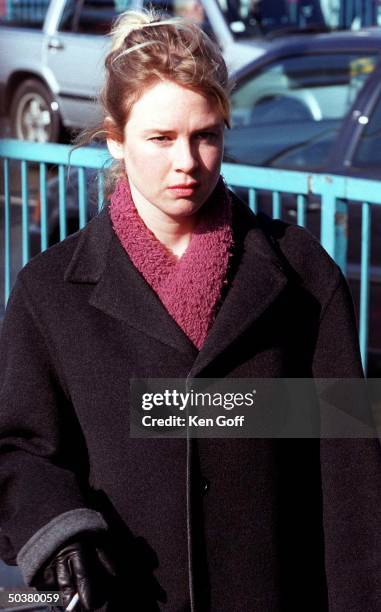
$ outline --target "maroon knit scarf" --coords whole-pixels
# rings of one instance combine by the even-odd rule
[[[135,266],[156,293],[169,313],[198,349],[202,347],[214,319],[227,274],[228,263],[232,245],[231,212],[231,203],[228,191],[221,177],[216,188],[202,209],[202,214],[186,251],[179,259],[169,252],[146,226],[136,210],[127,179],[120,179],[111,197],[110,214],[114,230],[124,248]]]

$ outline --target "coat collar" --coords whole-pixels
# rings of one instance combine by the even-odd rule
[[[233,195],[233,228],[235,240],[241,251],[239,262],[230,287],[204,345],[199,353],[191,342],[168,313],[156,295],[133,265],[114,233],[106,208],[86,226],[81,235],[65,275],[65,282],[95,284],[89,301],[91,305],[107,314],[168,345],[191,358],[194,362],[192,376],[198,375],[263,313],[284,289],[287,282],[287,276],[282,268],[282,263],[255,215]]]
[[[83,231],[65,274],[65,282],[95,284],[89,300],[90,305],[142,332],[170,346],[194,360],[198,350],[168,313],[155,293],[136,269],[120,243],[113,230],[108,210],[104,208],[98,216],[91,220]]]

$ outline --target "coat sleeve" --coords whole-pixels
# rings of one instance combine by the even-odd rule
[[[372,612],[381,609],[381,449],[378,439],[324,439],[320,440],[323,505],[323,518],[326,572],[330,612],[357,612],[361,610]],[[352,299],[347,285],[340,272],[340,278],[322,314],[314,362],[314,376],[318,378],[357,378],[363,376],[362,372],[355,318]]]
[[[49,346],[35,314],[31,299],[20,277],[11,295],[3,323],[0,346],[0,556],[8,563],[18,562],[25,580],[29,583],[43,562],[68,538],[82,531],[107,529],[103,517],[90,507],[87,487],[88,473],[86,446],[68,394],[58,373],[59,366],[52,357]]]

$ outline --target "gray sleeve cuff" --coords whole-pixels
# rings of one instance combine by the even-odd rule
[[[80,508],[62,513],[53,519],[36,532],[24,545],[20,550],[17,556],[17,561],[26,583],[29,585],[35,574],[46,560],[63,544],[70,538],[81,532],[107,530],[107,525],[102,515],[94,510],[86,508]]]

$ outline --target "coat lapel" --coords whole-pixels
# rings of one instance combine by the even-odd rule
[[[233,198],[233,218],[235,243],[240,246],[238,265],[229,290],[204,345],[199,353],[190,340],[168,313],[155,293],[136,269],[115,235],[106,209],[89,223],[83,232],[65,276],[67,282],[95,284],[88,303],[108,315],[120,320],[195,360],[191,375],[196,376],[248,328],[275,300],[287,285],[287,276],[283,270],[281,261],[255,216],[237,198]]]
[[[269,308],[286,286],[288,279],[281,261],[261,226],[258,224],[258,219],[244,204],[234,197],[233,218],[235,244],[242,246],[237,269],[228,292],[205,342],[193,366],[191,375],[195,377],[233,342]]]
[[[114,233],[107,210],[103,210],[100,215],[92,220],[85,229],[65,275],[65,281],[77,283],[91,283],[95,285],[89,300],[90,305],[138,330],[144,334],[150,336],[190,357],[194,360],[197,350],[188,338],[168,313],[154,292],[134,266]]]

